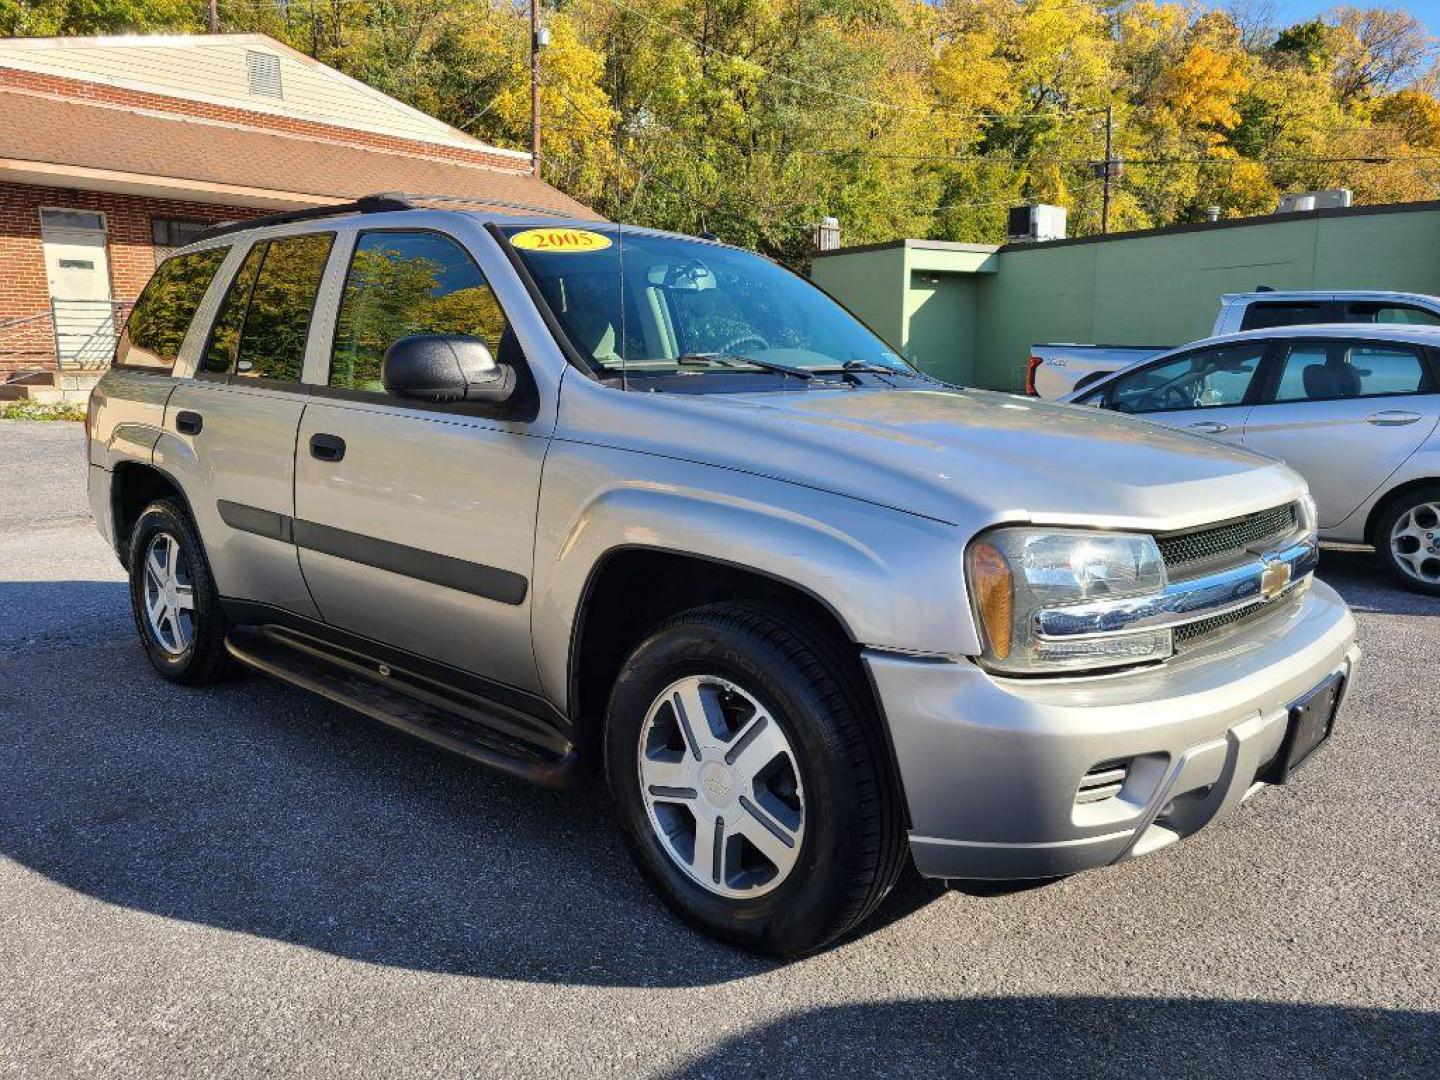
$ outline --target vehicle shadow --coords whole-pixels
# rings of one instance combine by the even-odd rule
[[[1339,592],[1353,610],[1388,615],[1440,615],[1440,598],[1409,591],[1401,587],[1380,567],[1373,554],[1367,551],[1324,548],[1321,553],[1318,575]]]
[[[1351,1077],[1432,1078],[1440,1073],[1440,1013],[1422,1011],[1227,1000],[1024,996],[851,1004],[792,1013],[729,1040],[669,1075],[686,1080],[746,1076],[1199,1077]]]
[[[0,853],[64,886],[113,904],[230,931],[266,937],[368,962],[411,969],[539,982],[634,986],[700,985],[746,977],[776,966],[708,940],[673,917],[644,885],[620,844],[602,784],[555,793],[495,774],[307,694],[256,675],[200,690],[177,687],[154,675],[133,636],[123,582],[0,583],[0,640],[13,643],[0,666]],[[912,876],[903,881],[868,929],[902,918],[942,893],[939,886]],[[9,613],[66,605],[76,626],[27,639],[15,631]]]

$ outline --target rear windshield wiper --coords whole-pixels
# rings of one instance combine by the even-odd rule
[[[767,371],[797,378],[807,381],[816,379],[816,373],[811,370],[745,356],[717,353],[691,353],[677,358],[676,363],[682,366],[707,366],[714,364],[726,367],[734,367],[740,364],[745,364]]]

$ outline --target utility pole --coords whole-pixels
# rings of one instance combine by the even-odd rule
[[[530,0],[531,42],[530,72],[532,85],[531,106],[531,128],[532,172],[537,178],[540,174],[541,160],[540,101],[540,50],[542,46],[539,12],[539,0]]]
[[[1112,105],[1106,107],[1105,149],[1103,167],[1102,226],[1102,234],[1108,234],[1110,213],[1112,176],[1114,168],[1113,147],[1113,131],[1114,109]]]
[[[211,34],[218,34],[220,30],[218,11],[218,0],[209,0],[208,5],[208,32]]]

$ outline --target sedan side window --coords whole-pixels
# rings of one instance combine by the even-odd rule
[[[1105,391],[1105,407],[1131,414],[1242,405],[1266,351],[1267,343],[1261,341],[1193,352],[1143,368],[1115,379]]]
[[[491,288],[471,256],[456,242],[435,232],[374,231],[361,234],[349,267],[337,323],[329,379],[331,387],[382,392],[381,367],[386,350],[397,340],[411,335],[435,333],[458,334],[481,338],[500,362],[516,363],[512,354],[518,347]]]
[[[1323,401],[1434,392],[1433,379],[1418,349],[1398,344],[1349,344],[1342,342],[1296,342],[1289,347],[1274,398],[1276,402]]]

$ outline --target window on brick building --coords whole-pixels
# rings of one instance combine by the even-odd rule
[[[211,226],[213,222],[195,219],[164,217],[153,217],[152,222],[152,238],[155,250],[155,258],[157,266],[165,260],[173,250],[184,246],[192,242],[206,229]]]

